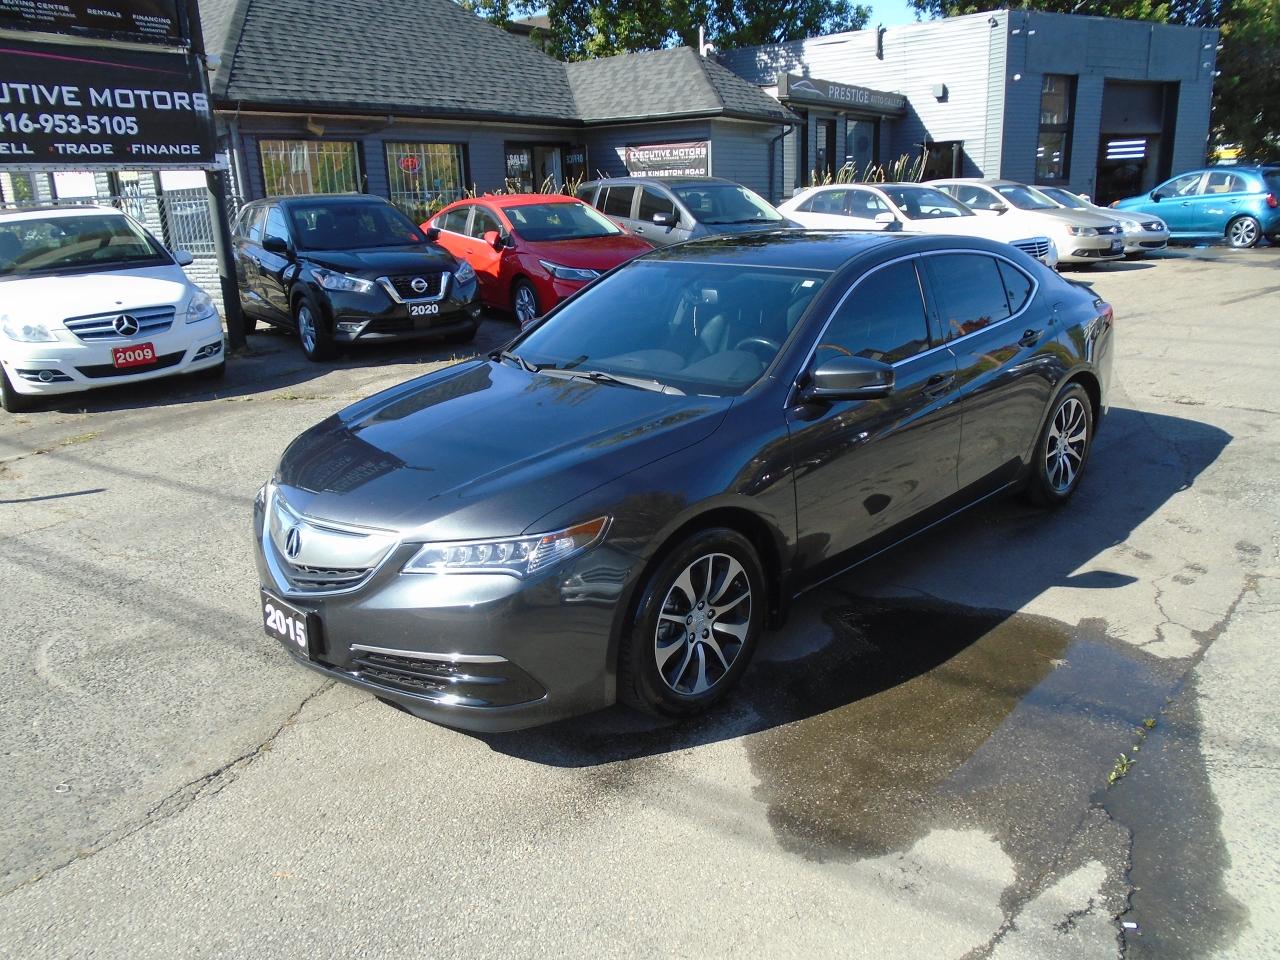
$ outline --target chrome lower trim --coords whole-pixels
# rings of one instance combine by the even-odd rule
[[[447,654],[406,650],[380,647],[361,644],[352,644],[350,650],[362,652],[449,663],[480,663],[491,664],[508,662],[506,658],[494,655],[461,654],[459,653]]]

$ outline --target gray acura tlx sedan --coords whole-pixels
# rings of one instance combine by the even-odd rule
[[[745,670],[766,626],[780,622],[791,597],[957,511],[1002,491],[1019,490],[1043,505],[1061,505],[1077,490],[1106,401],[1113,339],[1111,307],[1012,247],[974,237],[787,232],[696,241],[659,250],[614,269],[521,333],[505,350],[428,374],[354,404],[296,438],[256,500],[255,521],[264,626],[299,662],[441,723],[485,732],[515,729],[623,702],[666,716],[692,715],[723,697]]]

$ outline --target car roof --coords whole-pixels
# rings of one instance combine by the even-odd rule
[[[471,198],[464,198],[456,203],[468,202],[485,203],[501,207],[553,203],[572,203],[579,204],[583,202],[577,198],[562,194],[526,193],[522,194],[489,194]]]
[[[332,193],[330,194],[308,194],[271,197],[252,202],[256,204],[273,203],[283,206],[305,206],[316,205],[320,203],[338,201],[345,204],[356,203],[363,203],[373,205],[388,205],[390,201],[378,195],[358,193]]]
[[[124,212],[112,206],[93,204],[84,204],[80,205],[34,205],[0,210],[0,219],[9,220],[41,219],[80,216],[87,214],[125,216]]]
[[[668,176],[657,176],[629,175],[629,176],[606,178],[591,181],[583,186],[607,185],[616,183],[625,184],[656,184],[672,186],[701,186],[722,185],[739,186],[738,182],[724,178],[680,175]]]
[[[952,242],[968,238],[945,237],[939,238],[880,231],[836,231],[784,229],[773,231],[707,237],[660,248],[645,256],[645,260],[677,260],[699,262],[730,262],[737,266],[756,266],[826,271],[834,271],[866,253],[908,241],[929,241],[940,239]]]

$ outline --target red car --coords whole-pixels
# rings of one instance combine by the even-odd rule
[[[422,224],[422,230],[439,230],[438,244],[473,267],[479,279],[479,296],[486,305],[513,312],[522,325],[536,318],[600,274],[654,247],[646,241],[628,234],[596,210],[573,197],[550,194],[513,194],[488,196],[458,201],[440,211],[431,221]]]

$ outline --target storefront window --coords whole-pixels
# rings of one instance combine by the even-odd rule
[[[460,198],[465,190],[465,177],[463,147],[457,144],[408,142],[387,142],[385,148],[390,200],[415,223],[423,222],[444,206]]]
[[[564,176],[566,186],[574,188],[589,178],[587,163],[587,154],[585,146],[574,146],[565,150],[564,157]]]
[[[814,183],[828,182],[834,177],[836,166],[836,136],[835,121],[831,119],[819,119],[815,125],[815,140],[814,169],[811,174]]]
[[[315,193],[361,192],[356,143],[348,141],[333,141],[261,140],[259,145],[263,171],[264,190],[267,196],[285,196]]]
[[[1063,181],[1069,179],[1071,132],[1074,92],[1074,77],[1067,75],[1047,74],[1043,76],[1040,112],[1040,120],[1036,159],[1036,182]]]
[[[850,167],[859,178],[866,179],[868,170],[878,164],[879,120],[872,120],[851,118],[847,121],[844,163]]]

